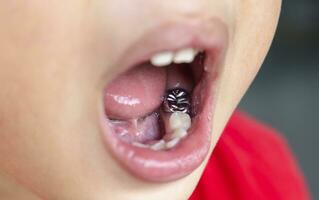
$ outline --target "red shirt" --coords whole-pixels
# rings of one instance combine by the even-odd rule
[[[310,198],[304,179],[284,139],[273,130],[255,121],[244,114],[237,112],[232,116],[209,161],[198,185],[189,200],[286,200],[309,200]]]

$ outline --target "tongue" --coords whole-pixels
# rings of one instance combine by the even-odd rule
[[[166,86],[166,70],[163,68],[157,68],[148,64],[144,64],[140,66],[133,69],[118,77],[117,79],[110,83],[106,89],[104,103],[105,101],[105,111],[109,118],[122,120],[135,119],[146,115],[152,112],[161,105],[162,99]]]

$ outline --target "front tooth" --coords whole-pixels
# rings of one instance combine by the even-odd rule
[[[197,52],[195,49],[191,48],[186,48],[188,49],[183,49],[177,52],[176,53],[174,57],[174,63],[178,64],[183,63],[189,63],[193,62],[194,59],[197,53]]]
[[[175,138],[167,142],[166,143],[166,148],[169,149],[170,149],[174,147],[179,143],[180,139],[181,138]]]
[[[161,140],[152,145],[151,146],[150,148],[155,151],[161,150],[165,149],[166,145],[165,141],[163,140]]]
[[[190,116],[186,113],[180,112],[175,112],[173,113],[172,113],[169,119],[169,124],[170,128],[172,131],[180,129],[187,130],[191,127],[191,120]]]
[[[136,147],[144,148],[148,148],[151,146],[137,142],[133,142],[132,145]]]
[[[187,130],[183,129],[184,128],[180,128],[175,130],[174,131],[171,137],[172,138],[183,138],[187,136]]]
[[[157,67],[161,67],[166,66],[172,63],[173,62],[174,54],[173,52],[163,52],[161,53],[155,54],[151,59],[150,61],[152,65],[156,66]]]

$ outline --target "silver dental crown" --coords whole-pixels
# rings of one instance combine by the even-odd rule
[[[179,111],[185,113],[190,114],[191,108],[190,97],[189,93],[185,90],[181,88],[172,88],[174,89],[167,90],[166,95],[165,95],[163,104],[164,106],[164,111],[167,112],[171,113]]]

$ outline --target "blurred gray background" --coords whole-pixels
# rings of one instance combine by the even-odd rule
[[[268,56],[262,68],[255,81],[241,103],[240,108],[255,117],[269,124],[281,132],[287,139],[298,160],[310,187],[313,198],[319,200],[319,104],[319,0],[291,0],[283,2],[281,17],[276,37]]]

